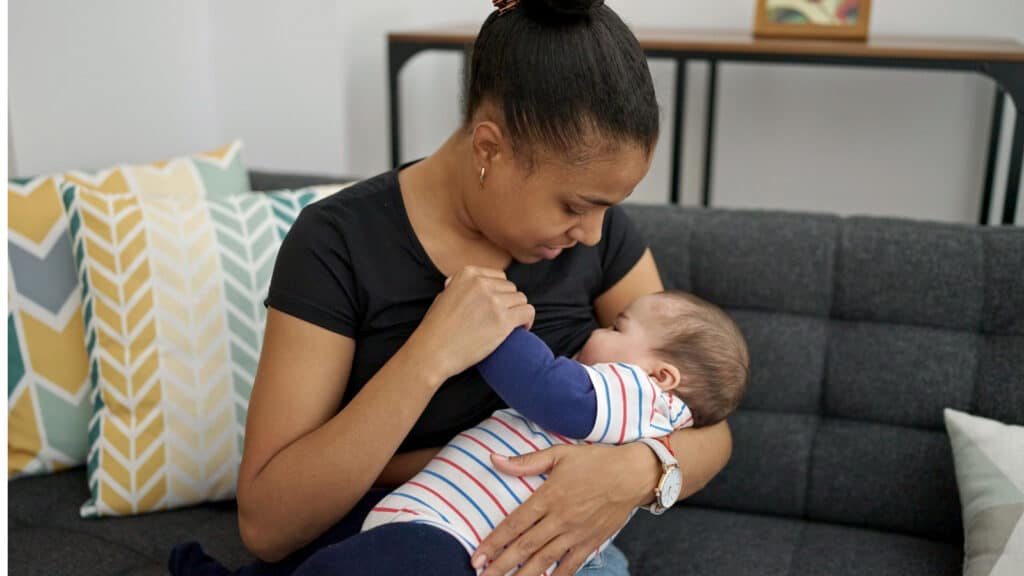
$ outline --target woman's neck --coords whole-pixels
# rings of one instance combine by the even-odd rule
[[[473,220],[469,205],[470,196],[479,192],[479,176],[472,164],[471,142],[461,130],[457,130],[438,150],[422,161],[401,171],[399,177],[403,200],[417,236],[442,272],[455,272],[443,269],[447,266],[459,268],[461,263],[453,261],[452,254],[465,253],[471,261],[463,263],[496,267],[504,261],[506,266],[510,258],[482,234]]]
[[[456,232],[461,238],[481,240],[478,229],[474,224],[467,206],[468,194],[473,193],[472,167],[467,167],[465,162],[473,157],[465,148],[469,145],[460,131],[456,131],[439,149],[423,160],[399,172],[399,179],[407,209],[423,221],[435,224],[451,233]]]

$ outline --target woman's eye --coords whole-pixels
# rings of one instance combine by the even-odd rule
[[[584,211],[576,209],[571,204],[565,204],[564,208],[567,214],[578,216],[584,215]]]

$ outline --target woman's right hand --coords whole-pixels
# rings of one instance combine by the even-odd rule
[[[516,326],[529,328],[533,323],[535,311],[523,293],[499,270],[469,266],[447,279],[445,288],[436,298],[419,326],[410,339],[430,343],[425,349],[433,350],[435,355],[431,363],[442,371],[438,376],[442,382],[479,362],[496,349]]]

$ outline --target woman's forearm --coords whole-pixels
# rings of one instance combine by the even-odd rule
[[[726,465],[731,457],[732,445],[732,436],[727,422],[722,421],[714,425],[702,428],[689,428],[678,430],[671,435],[671,441],[684,479],[680,499],[688,498],[705,487]]]
[[[423,370],[431,364],[416,356],[423,349],[406,343],[360,391],[344,409],[319,428],[302,437],[277,454],[249,483],[238,487],[239,522],[243,539],[251,550],[264,561],[277,561],[314,539],[348,513],[376,481],[444,378]]]
[[[397,487],[410,479],[424,468],[429,461],[440,451],[441,447],[432,447],[404,453],[395,454],[382,471],[374,483],[374,487],[389,488]]]
[[[670,435],[671,442],[679,464],[683,479],[682,489],[679,498],[684,499],[691,496],[706,486],[708,482],[724,468],[731,456],[732,444],[731,432],[726,422],[722,421],[714,425],[702,428],[688,428],[677,430]],[[654,501],[654,489],[662,473],[662,467],[657,457],[650,448],[641,443],[632,443],[622,447],[630,451],[630,465],[635,466],[637,482],[637,505],[645,506]]]

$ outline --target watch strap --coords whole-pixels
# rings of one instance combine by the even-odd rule
[[[656,488],[655,498],[653,503],[646,507],[649,512],[656,515],[662,515],[668,508],[661,505],[660,498],[658,491],[669,471],[672,466],[678,468],[678,461],[670,449],[659,439],[645,437],[638,440],[651,448],[661,463],[663,468],[663,472],[661,477],[658,482],[658,488]]]

